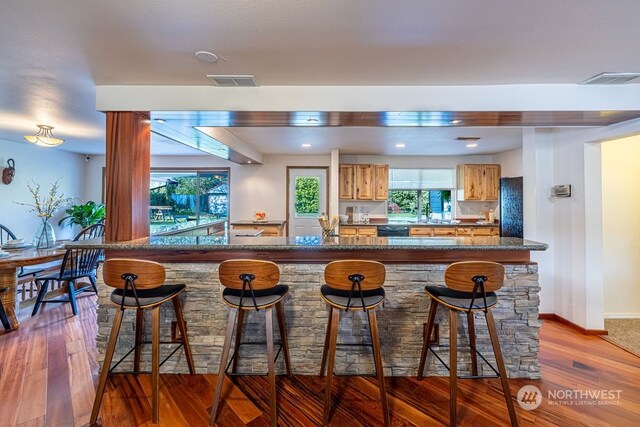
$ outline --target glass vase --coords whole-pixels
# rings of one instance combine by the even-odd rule
[[[33,245],[37,248],[41,249],[44,248],[50,248],[56,245],[56,239],[53,227],[46,218],[42,218],[41,222],[34,236],[33,241]]]

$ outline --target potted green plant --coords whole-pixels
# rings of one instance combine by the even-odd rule
[[[97,204],[93,201],[89,201],[79,205],[74,205],[67,209],[66,210],[67,215],[59,221],[59,226],[61,226],[66,222],[67,226],[79,225],[83,229],[89,226],[104,220],[105,216],[105,204]]]

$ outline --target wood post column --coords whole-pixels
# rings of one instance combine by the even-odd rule
[[[105,236],[106,241],[125,241],[149,236],[149,192],[150,170],[150,116],[148,112],[107,112],[106,137],[106,146],[105,199],[106,203]]]

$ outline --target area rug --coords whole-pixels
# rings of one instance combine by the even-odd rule
[[[600,337],[640,357],[640,319],[605,319],[605,327],[608,333],[608,335]]]

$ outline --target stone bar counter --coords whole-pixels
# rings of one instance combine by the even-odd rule
[[[318,375],[327,323],[328,311],[320,296],[324,267],[328,262],[338,259],[366,259],[379,261],[386,265],[386,299],[383,307],[377,308],[385,375],[412,376],[417,372],[424,330],[430,303],[424,291],[426,284],[443,284],[444,270],[450,262],[469,260],[487,260],[503,263],[506,271],[504,287],[498,292],[499,303],[493,310],[508,373],[511,378],[541,378],[538,361],[539,341],[539,289],[537,264],[530,261],[530,251],[546,250],[547,245],[517,238],[483,237],[422,238],[412,237],[338,237],[327,239],[313,236],[299,237],[166,236],[114,243],[91,240],[67,244],[71,246],[104,248],[108,259],[117,257],[147,259],[161,262],[167,269],[167,283],[185,283],[188,289],[182,296],[189,337],[198,373],[217,373],[229,309],[221,301],[222,286],[218,280],[216,268],[222,260],[237,258],[250,258],[275,261],[280,267],[281,283],[290,286],[290,291],[284,302],[288,340],[294,374]],[[375,372],[369,347],[337,346],[336,374],[369,374]],[[116,307],[109,302],[110,289],[103,284],[99,273],[98,330],[97,344],[101,363]],[[341,318],[339,343],[370,343],[366,317],[362,312],[350,312]],[[266,373],[266,348],[262,345],[247,345],[240,349],[239,372]],[[242,341],[265,342],[263,311],[247,313]],[[115,361],[133,346],[135,317],[132,309],[125,317],[116,353]],[[494,359],[483,313],[476,314],[477,348],[490,362]],[[439,353],[444,360],[448,360],[448,317],[445,309],[437,314]],[[460,321],[459,368],[461,374],[470,370],[470,352],[462,346],[468,345],[466,321]],[[162,372],[188,373],[183,353],[179,350],[162,366]],[[169,338],[175,318],[171,303],[162,307],[162,341]],[[448,371],[433,357],[429,357],[428,375],[448,375]],[[171,345],[161,345],[161,358],[171,353]],[[131,356],[117,368],[131,369],[133,360]],[[490,369],[479,359],[481,373],[490,374]],[[150,348],[144,348],[143,357],[147,364],[150,360]],[[284,362],[281,356],[276,365],[279,372],[284,372]]]

